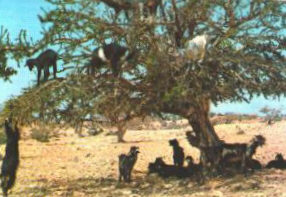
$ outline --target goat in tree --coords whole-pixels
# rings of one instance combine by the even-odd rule
[[[174,165],[177,166],[183,166],[184,160],[184,151],[182,147],[180,147],[178,141],[175,139],[171,140],[169,140],[169,145],[173,147],[173,157]]]
[[[286,169],[286,160],[284,160],[283,155],[281,153],[277,153],[275,157],[275,160],[273,160],[269,162],[268,163],[266,166],[266,168],[273,168],[282,169]]]
[[[139,147],[133,146],[130,149],[129,153],[126,155],[127,154],[123,154],[119,155],[119,181],[121,181],[123,176],[123,180],[126,182],[130,182],[131,180],[131,173],[135,164],[137,160],[137,156],[139,152]]]
[[[100,69],[104,64],[108,64],[111,66],[111,70],[114,76],[117,77],[120,75],[121,68],[122,64],[123,63],[129,60],[133,57],[134,53],[129,51],[128,48],[115,43],[110,43],[112,44],[107,44],[94,50],[93,54],[91,59],[87,65],[87,73],[91,75],[94,75],[96,69]]]
[[[129,21],[130,17],[130,12],[132,12],[134,18],[134,12],[138,12],[138,10],[141,17],[141,18],[146,17],[150,14],[150,15],[155,16],[156,14],[157,9],[160,5],[163,13],[163,7],[162,0],[140,0],[136,2],[137,1],[127,0],[122,0],[118,1],[112,0],[100,0],[110,7],[114,9],[116,17],[120,14],[121,10],[122,12],[123,10],[126,17]]]
[[[162,7],[161,8],[163,12],[163,7],[162,0],[145,0],[145,2],[143,2],[139,5],[140,7],[141,16],[148,17],[150,15],[151,17],[155,17],[158,7]],[[142,12],[143,9],[143,14]]]
[[[188,41],[187,40],[186,47],[184,50],[185,55],[187,59],[194,60],[194,61],[199,60],[203,60],[205,56],[207,44],[208,44],[211,38],[212,37],[206,34],[202,34],[204,35],[199,35]]]
[[[16,180],[16,173],[18,168],[19,162],[19,147],[18,142],[20,137],[19,130],[17,126],[16,125],[14,130],[13,128],[11,119],[7,120],[6,119],[4,125],[5,127],[5,131],[7,138],[6,149],[5,154],[2,165],[1,172],[1,186],[3,193],[4,196],[7,196],[8,190],[12,188]]]
[[[121,11],[124,11],[124,13],[127,19],[129,19],[129,16],[128,11],[132,10],[132,8],[133,8],[135,4],[134,5],[134,0],[133,2],[130,0],[121,0],[117,1],[113,0],[100,0],[103,2],[108,6],[114,9],[116,18],[117,18]]]
[[[39,86],[40,82],[41,75],[42,69],[44,72],[44,81],[47,81],[50,74],[49,69],[50,66],[53,66],[53,71],[54,79],[56,79],[57,67],[57,63],[58,55],[54,50],[48,49],[40,54],[37,58],[32,59],[28,59],[26,62],[26,64],[29,68],[30,72],[34,67],[36,67],[38,72],[37,79],[37,83]]]

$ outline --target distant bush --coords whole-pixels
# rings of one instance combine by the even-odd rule
[[[90,127],[92,128],[88,128],[87,132],[89,136],[95,136],[105,131],[101,128],[97,127]]]
[[[233,114],[229,113],[225,115],[217,114],[218,115],[213,117],[212,116],[211,121],[213,125],[224,124],[230,124],[236,121],[251,120],[259,118],[257,116],[257,115],[240,114]]]
[[[251,120],[256,119],[259,117],[257,115],[253,114],[242,114],[240,115],[236,115],[238,116],[238,120],[240,121],[247,120]]]
[[[50,138],[53,136],[52,133],[52,128],[48,126],[44,125],[40,125],[36,127],[31,129],[31,138],[36,140],[40,142],[49,142]]]
[[[50,136],[49,132],[46,130],[44,129],[35,128],[31,129],[31,138],[36,140],[40,142],[49,142]]]
[[[211,118],[217,115],[215,112],[210,112],[210,114],[209,114]]]
[[[158,118],[161,119],[162,118],[164,120],[168,120],[172,121],[179,120],[183,117],[177,115],[169,114],[162,114],[162,116]]]
[[[272,119],[277,122],[279,121],[282,121],[283,117],[282,119],[282,116],[277,116]]]
[[[267,106],[264,106],[264,107],[260,109],[260,111],[263,115],[264,113],[264,121],[266,122],[277,121],[281,121],[283,116],[282,111],[282,109],[271,108]]]

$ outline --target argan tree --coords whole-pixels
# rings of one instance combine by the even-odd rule
[[[218,0],[214,1],[188,0],[163,0],[157,4],[155,0],[135,1],[118,0],[46,0],[52,5],[38,16],[43,25],[43,38],[36,43],[28,43],[24,48],[40,50],[49,47],[59,48],[61,55],[65,57],[66,64],[72,64],[75,68],[69,71],[64,80],[50,81],[40,87],[33,87],[14,100],[16,113],[24,121],[39,119],[71,123],[79,120],[90,119],[97,121],[99,117],[104,117],[114,123],[122,123],[136,116],[167,113],[178,115],[187,119],[200,142],[200,146],[218,146],[222,143],[216,133],[209,119],[210,102],[215,103],[229,101],[249,101],[256,95],[272,96],[277,97],[285,93],[286,88],[285,45],[285,31],[286,7],[282,1],[270,0]],[[95,76],[88,76],[85,71],[93,50],[98,47],[111,42],[116,42],[136,52],[136,56],[129,62],[121,66],[121,74],[118,78],[113,76],[109,64],[97,69]],[[208,35],[207,44],[203,58],[197,59],[189,58],[190,50],[186,49],[187,41],[199,35]],[[34,115],[40,112],[44,115]]]

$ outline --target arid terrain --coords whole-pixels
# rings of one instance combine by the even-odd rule
[[[168,164],[172,162],[172,150],[168,143],[168,139],[177,138],[185,151],[186,155],[191,155],[198,161],[198,151],[190,146],[185,138],[185,131],[191,128],[185,126],[179,128],[172,129],[128,130],[125,138],[127,143],[117,143],[115,135],[108,135],[104,132],[96,136],[90,136],[79,138],[72,130],[60,131],[61,135],[56,138],[51,138],[49,142],[44,143],[24,137],[20,142],[20,165],[16,184],[10,196],[29,196],[33,197],[54,196],[71,196],[75,197],[92,196],[186,196],[225,196],[229,197],[234,196],[238,197],[251,196],[261,197],[266,196],[286,196],[286,171],[264,169],[247,177],[240,175],[229,178],[217,178],[209,180],[205,185],[199,186],[193,181],[188,179],[181,180],[171,179],[164,180],[154,175],[147,176],[147,165],[157,157],[161,155]],[[255,156],[264,166],[269,160],[274,159],[276,153],[280,152],[286,155],[286,121],[281,121],[271,125],[256,120],[225,124],[216,125],[215,128],[221,138],[228,142],[248,142],[255,134],[263,134],[267,139],[265,147],[259,149]],[[132,145],[140,146],[140,154],[133,173],[133,182],[129,184],[118,183],[118,154],[127,153]],[[1,154],[4,154],[5,145],[1,145]],[[181,125],[185,125],[183,120],[176,122]]]

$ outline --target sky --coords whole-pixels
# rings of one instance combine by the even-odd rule
[[[41,8],[45,8],[49,5],[43,0],[0,0],[0,26],[3,26],[8,29],[12,38],[18,35],[19,31],[23,29],[27,30],[28,35],[32,37],[35,41],[36,40],[41,37],[41,25],[37,17],[38,13],[42,13]],[[267,100],[262,97],[256,97],[249,103],[244,102],[240,103],[221,103],[217,106],[212,106],[211,111],[218,113],[232,113],[251,114],[258,113],[261,108],[265,106],[268,106],[273,108],[286,109],[286,98],[274,99]],[[13,96],[16,96],[20,94],[22,89],[31,85],[35,83],[36,77],[36,72],[30,72],[27,67],[24,67],[25,61],[23,61],[18,69],[18,74],[11,77],[11,82],[5,82],[0,78],[0,104],[1,104]],[[10,59],[9,64],[16,67],[16,63]]]

